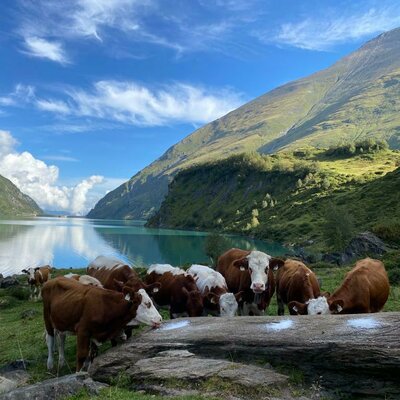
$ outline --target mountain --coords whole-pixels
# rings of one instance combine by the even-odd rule
[[[272,153],[304,146],[327,147],[346,141],[354,141],[369,137],[386,139],[392,148],[400,148],[400,28],[382,34],[328,68],[307,77],[281,86],[231,112],[225,116],[199,129],[172,147],[162,156],[98,202],[88,216],[94,218],[148,218],[158,209],[168,190],[168,184],[177,172],[193,165],[220,159],[244,152]]]
[[[40,208],[33,199],[26,195],[21,192],[11,181],[0,175],[0,216],[34,216],[42,214],[42,210]]]

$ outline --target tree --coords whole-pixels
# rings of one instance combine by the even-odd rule
[[[212,233],[206,237],[204,245],[204,250],[207,256],[210,257],[213,266],[216,267],[217,263],[218,257],[222,254],[227,250],[232,247],[230,240],[225,237],[221,235],[216,233]]]
[[[354,223],[352,217],[344,207],[340,208],[332,203],[329,203],[325,210],[325,223],[322,228],[325,239],[328,245],[335,251],[341,251],[347,246],[354,233]]]

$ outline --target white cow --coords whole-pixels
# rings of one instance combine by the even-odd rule
[[[240,299],[241,293],[236,296],[232,293],[229,294],[225,279],[220,273],[207,266],[201,265],[192,265],[187,272],[194,277],[197,287],[204,297],[204,307],[207,314],[218,315],[224,317],[229,317],[233,316],[237,313],[238,307],[237,299]]]

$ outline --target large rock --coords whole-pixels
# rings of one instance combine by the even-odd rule
[[[9,277],[2,278],[0,281],[0,287],[2,288],[6,288],[19,285],[19,283],[17,279],[13,276],[9,276]]]
[[[382,396],[387,395],[400,396],[400,383],[397,374],[400,369],[400,313],[379,313],[377,314],[275,317],[197,318],[166,322],[159,330],[146,331],[120,347],[113,349],[96,359],[89,372],[96,380],[108,382],[122,371],[130,373],[133,377],[140,372],[146,374],[155,361],[160,365],[160,374],[168,373],[168,366],[175,365],[174,360],[162,361],[159,353],[168,350],[185,350],[196,355],[192,361],[190,357],[179,361],[179,365],[197,363],[197,359],[209,359],[214,373],[219,367],[218,360],[232,359],[236,362],[255,364],[269,363],[273,365],[285,365],[302,371],[308,382],[319,381],[325,390],[339,390],[349,394]],[[189,376],[197,374],[197,368],[194,364],[189,372]]]
[[[100,389],[107,386],[105,384],[93,381],[87,374],[75,374],[47,380],[33,385],[27,386],[12,390],[0,396],[0,400],[48,400],[61,399],[76,394],[82,389],[86,389],[90,395],[97,395]]]
[[[347,264],[352,262],[358,258],[362,258],[368,256],[380,256],[386,253],[387,249],[385,243],[379,238],[370,232],[363,232],[354,237],[346,248],[342,253],[334,253],[324,254],[322,258],[323,261],[339,265]]]

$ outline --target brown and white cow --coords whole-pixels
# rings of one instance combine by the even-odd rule
[[[65,278],[73,279],[84,285],[89,285],[98,287],[102,288],[103,286],[99,280],[89,275],[82,275],[71,273],[64,275]]]
[[[149,267],[146,278],[146,283],[151,284],[159,283],[161,287],[158,292],[153,294],[153,301],[159,306],[169,306],[170,314],[171,319],[185,316],[194,317],[203,315],[203,299],[201,294],[196,285],[194,278],[183,270],[172,266],[168,264],[154,264]]]
[[[147,285],[141,280],[136,271],[124,262],[115,258],[104,256],[99,256],[87,266],[87,274],[97,279],[98,279],[104,288],[112,290],[121,291],[123,286],[127,286],[136,291],[140,289],[144,289],[151,295],[160,288],[160,284],[156,283],[151,285]]]
[[[48,281],[51,277],[52,267],[47,265],[40,267],[33,267],[21,270],[22,272],[28,275],[28,283],[30,286],[31,293],[30,295],[30,299],[41,299],[41,289],[44,283]]]
[[[118,336],[123,328],[133,322],[137,321],[157,328],[161,324],[162,318],[154,306],[145,290],[141,289],[137,292],[124,285],[122,293],[87,285],[83,285],[74,280],[63,277],[59,277],[46,283],[42,288],[43,300],[44,319],[46,330],[46,339],[48,351],[47,369],[52,369],[54,364],[53,357],[55,339],[55,334],[59,332],[59,362],[61,367],[64,361],[64,346],[65,336],[67,332],[77,335],[77,361],[76,370],[80,371],[83,366],[87,367],[91,340],[97,344]]]
[[[366,258],[358,261],[353,269],[347,273],[342,284],[328,299],[329,308],[332,314],[372,313],[381,311],[388,299],[390,287],[386,271],[384,265],[381,261],[369,258]]]
[[[249,251],[233,248],[221,255],[218,260],[217,271],[223,275],[226,281],[229,290],[236,294],[243,292],[241,296],[241,301],[239,301],[239,315],[262,315],[268,306],[275,291],[275,282],[273,269],[284,263],[281,259],[272,258],[271,256],[259,251]]]
[[[289,311],[291,315],[303,314],[315,315],[320,314],[329,314],[329,308],[326,297],[321,294],[319,283],[314,272],[309,269],[305,264],[298,260],[287,259],[284,264],[278,270],[276,274],[276,290],[278,306],[278,315],[284,315],[284,304],[288,305]]]
[[[195,280],[197,287],[203,296],[205,315],[211,314],[215,316],[228,317],[232,317],[236,315],[238,308],[237,298],[240,299],[241,293],[236,296],[232,293],[229,292],[225,279],[220,273],[207,266],[195,264],[190,267],[187,271]]]

